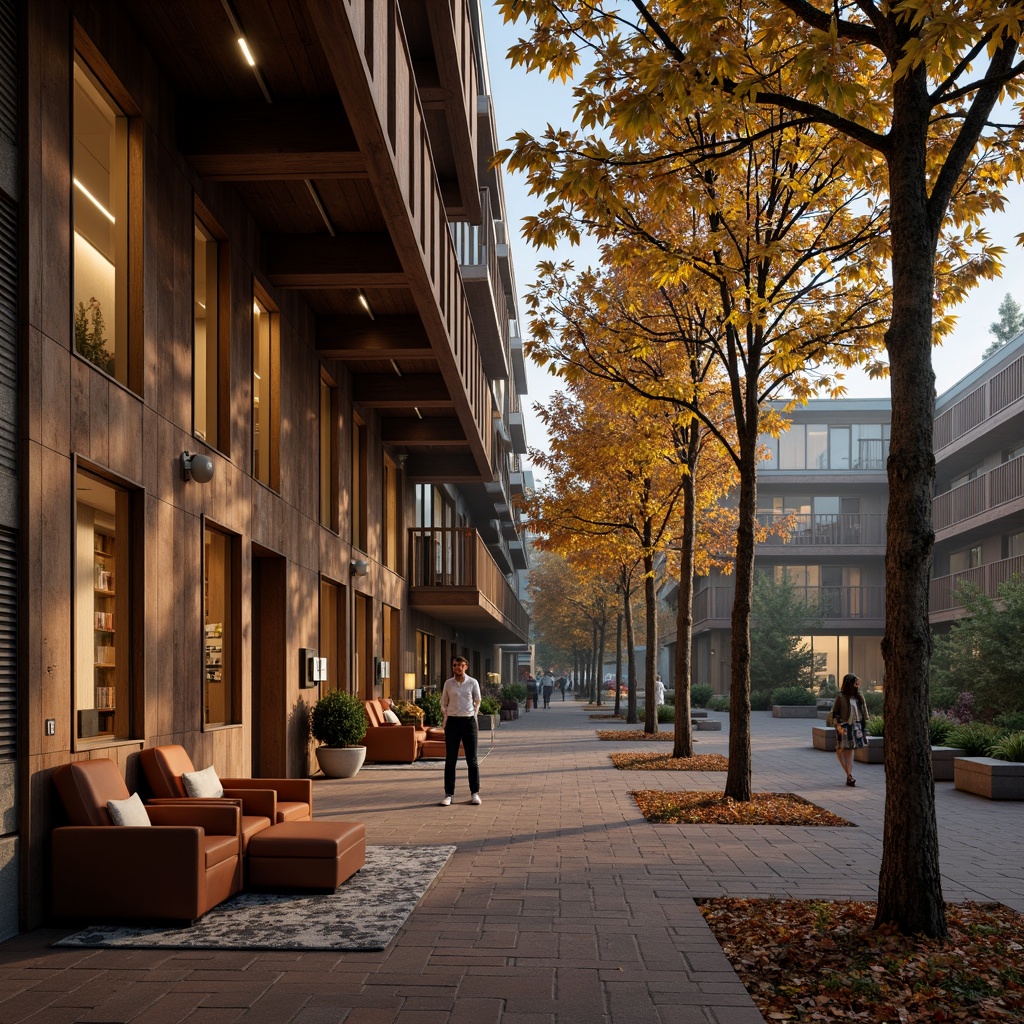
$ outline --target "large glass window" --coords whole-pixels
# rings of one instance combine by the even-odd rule
[[[132,738],[131,614],[131,543],[129,510],[130,492],[108,483],[87,472],[79,471],[76,477],[75,682],[76,737],[80,740]]]
[[[203,725],[209,727],[239,722],[241,711],[238,630],[240,619],[240,555],[238,538],[204,524],[203,595],[204,661],[203,698]]]
[[[953,574],[967,571],[982,565],[982,547],[978,545],[955,552],[950,555],[950,573]]]
[[[128,349],[128,292],[129,124],[126,116],[76,53],[74,64],[72,180],[73,254],[72,316],[76,351],[100,369],[127,385],[129,372]]]
[[[253,391],[252,418],[253,440],[253,475],[261,482],[275,490],[279,489],[279,463],[278,452],[280,427],[278,369],[279,363],[278,316],[261,297],[254,297],[253,310]]]
[[[383,562],[391,570],[398,571],[399,551],[399,513],[398,470],[396,464],[385,455],[383,469],[384,482],[382,538],[383,548]]]
[[[1024,532],[1017,532],[1006,536],[1004,545],[1005,551],[1004,557],[1009,558],[1024,555]]]
[[[805,468],[805,427],[800,424],[795,424],[779,437],[779,468],[783,470],[801,470]]]
[[[365,427],[358,418],[354,416],[352,424],[351,487],[352,545],[365,552],[368,546],[367,471],[367,445]]]
[[[221,313],[229,306],[222,298],[222,280],[219,242],[198,217],[194,221],[194,265],[193,274],[194,296],[194,346],[193,369],[194,404],[194,432],[196,437],[223,451],[227,450],[228,429],[221,426],[222,415],[226,408],[225,385],[228,375],[221,354],[227,348],[221,344]]]

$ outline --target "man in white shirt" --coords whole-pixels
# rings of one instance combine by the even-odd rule
[[[446,747],[444,778],[445,795],[440,802],[441,806],[450,806],[455,790],[455,778],[460,742],[465,753],[471,797],[469,802],[477,806],[482,802],[479,793],[479,772],[477,756],[478,740],[477,714],[481,699],[480,685],[476,679],[467,675],[468,660],[458,655],[452,661],[453,675],[446,680],[442,689],[441,700]]]

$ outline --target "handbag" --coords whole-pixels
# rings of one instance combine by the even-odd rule
[[[827,727],[835,727],[835,722],[834,713],[830,711],[827,716],[825,722]]]

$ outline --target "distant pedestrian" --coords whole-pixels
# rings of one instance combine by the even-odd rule
[[[560,692],[562,701],[565,702],[565,694],[568,684],[568,679],[563,675],[556,680],[556,687]]]
[[[866,703],[859,689],[860,679],[851,673],[844,676],[839,693],[835,699],[832,710],[833,719],[837,732],[836,750],[838,759],[847,777],[846,785],[851,787],[857,785],[852,773],[854,750],[866,746],[865,727],[867,716]]]
[[[655,704],[658,706],[664,705],[665,701],[665,685],[661,678],[660,674],[657,674],[654,686],[654,690]]]
[[[537,681],[533,675],[528,673],[526,679],[527,698],[525,708],[527,712],[531,709],[531,702],[536,709],[538,696],[538,686]]]
[[[554,679],[552,674],[553,670],[548,668],[538,680],[538,688],[544,701],[543,705],[546,710],[550,705],[550,700],[554,687]]]

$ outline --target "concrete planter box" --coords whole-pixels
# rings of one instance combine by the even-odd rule
[[[722,720],[698,719],[691,719],[691,729],[697,731],[722,731]]]
[[[707,718],[708,713],[707,710],[697,709],[691,709],[691,719],[698,718]]]
[[[1024,762],[1009,762],[987,757],[955,757],[954,762],[954,781],[956,789],[996,800],[1024,800]]]
[[[819,707],[817,711],[817,718],[821,720],[826,720],[832,712],[831,711],[831,704],[828,709],[823,709]]]
[[[478,731],[488,731],[493,732],[497,728],[499,720],[499,714],[494,714],[490,715],[477,713]]]
[[[502,709],[499,713],[500,720],[505,721],[510,721],[518,719],[519,715],[518,709],[507,709],[509,710]]]
[[[954,781],[954,758],[965,757],[966,751],[960,748],[933,746],[931,750],[931,755],[934,781]]]
[[[870,736],[866,736],[867,745],[861,748],[854,750],[854,758],[857,762],[872,764],[880,764],[884,763],[884,749],[883,745],[884,737]]]
[[[797,705],[793,706],[783,705],[774,705],[772,708],[772,714],[774,718],[798,719],[816,719],[818,714],[816,705]]]
[[[812,728],[812,742],[815,749],[831,752],[835,752],[837,744],[837,734],[834,727],[824,726],[816,726]]]

